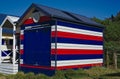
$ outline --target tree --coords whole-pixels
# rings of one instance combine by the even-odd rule
[[[110,20],[111,18],[112,23],[115,19],[113,14],[112,14]]]
[[[116,16],[111,15],[111,17],[104,19],[106,20],[101,20],[95,17],[94,17],[91,19],[99,23],[104,25],[105,27],[104,35],[105,39],[104,37],[105,40],[104,45],[105,49],[107,52],[105,55],[107,56],[105,57],[109,57],[108,54],[112,54],[110,55],[114,57],[112,57],[113,59],[113,63],[115,68],[117,68],[117,54],[119,50],[120,52],[120,12],[118,12]],[[105,58],[107,59],[108,62],[108,58]],[[108,66],[108,63],[107,64]]]
[[[120,11],[119,11],[116,16],[115,19],[115,20],[120,22]]]

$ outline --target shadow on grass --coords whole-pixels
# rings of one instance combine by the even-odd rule
[[[107,74],[103,76],[113,76],[116,77],[114,76],[120,77],[120,72],[117,73]]]

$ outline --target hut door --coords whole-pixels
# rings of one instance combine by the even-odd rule
[[[24,58],[23,61],[24,59],[24,64],[32,65],[41,66],[50,66],[50,57],[51,43],[50,38],[51,40],[51,28],[49,27],[45,28],[41,28],[37,29],[25,30],[24,45],[24,52],[25,50],[24,54]]]

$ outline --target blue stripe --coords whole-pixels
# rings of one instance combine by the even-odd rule
[[[2,31],[4,33],[13,34],[13,29],[5,28],[3,28]]]
[[[20,59],[23,59],[24,57],[23,53],[21,56],[20,54]]]
[[[20,28],[22,29],[20,30],[24,30],[25,28],[25,26],[23,24]]]
[[[96,59],[103,58],[103,57],[102,53],[101,55],[92,54],[94,55],[90,55],[86,54],[88,55],[57,55],[57,60],[71,60],[84,59]],[[51,55],[51,60],[55,60],[55,55]]]
[[[11,52],[9,49],[8,51],[4,51],[4,52],[2,52],[2,56],[6,56],[6,54],[5,53],[10,54],[10,56],[12,56],[12,54],[10,54]],[[6,52],[4,53],[4,52]]]
[[[99,41],[89,40],[75,39],[69,38],[62,38],[58,37],[57,39],[57,43],[65,43],[78,44],[82,44],[95,45],[103,45],[103,41]],[[54,43],[55,42],[55,38],[53,36],[52,38],[52,43]]]
[[[25,73],[34,72],[36,74],[40,74],[41,73],[45,74],[49,76],[53,76],[55,74],[55,70],[51,70],[40,68],[42,69],[38,68],[33,68],[21,67],[20,65],[20,71],[23,71]],[[46,79],[47,79],[47,78],[46,77]]]
[[[68,26],[69,27],[81,29],[94,31],[101,32],[104,30],[101,28],[88,26],[80,25],[69,23],[58,21],[57,20],[57,25],[67,26],[66,27]]]
[[[24,44],[24,40],[20,40],[20,44]]]

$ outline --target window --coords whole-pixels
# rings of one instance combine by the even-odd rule
[[[2,45],[13,45],[13,39],[2,39]]]

